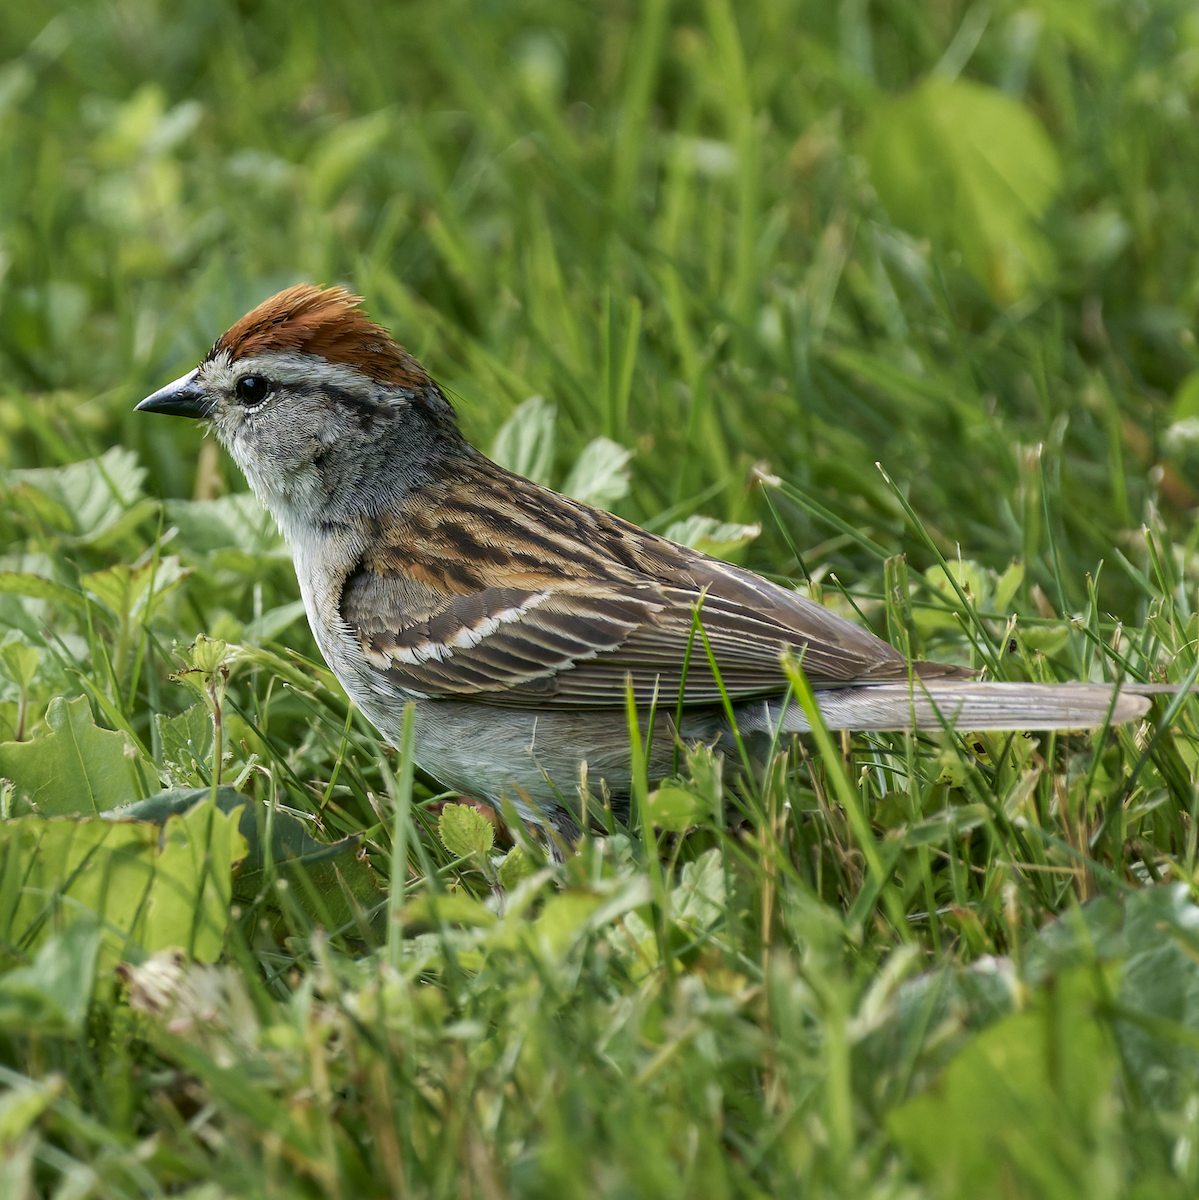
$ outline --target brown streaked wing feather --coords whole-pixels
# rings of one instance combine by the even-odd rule
[[[393,655],[386,675],[396,685],[430,694],[457,695],[471,694],[473,698],[494,703],[525,703],[530,699],[548,700],[557,694],[559,680],[584,666],[590,660],[620,645],[637,623],[648,616],[647,607],[631,604],[623,621],[612,612],[600,618],[590,611],[573,612],[564,604],[555,612],[531,611],[467,649],[456,649],[450,658],[419,663],[403,662]]]
[[[907,677],[908,660],[871,633],[758,576],[666,541],[613,516],[540,488],[479,457],[452,483],[429,488],[406,507],[404,518],[378,530],[382,541],[346,582],[340,611],[370,659],[398,686],[430,695],[466,697],[500,706],[617,707],[624,705],[625,679],[632,676],[639,704],[648,702],[656,686],[663,698],[677,695],[696,602],[726,689],[734,701],[769,696],[787,686],[778,658],[784,646],[799,650],[812,683],[824,687]],[[701,644],[693,648],[686,692],[690,704],[714,704],[721,698]]]

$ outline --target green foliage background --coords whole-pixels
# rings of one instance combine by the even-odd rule
[[[1199,909],[1194,905],[1199,746],[1193,701],[1160,699],[1145,725],[1073,738],[868,738],[774,747],[750,778],[696,750],[664,788],[639,796],[647,823],[598,831],[560,865],[406,774],[315,658],[286,548],[199,426],[131,413],[136,399],[189,368],[244,309],[292,281],[346,282],[448,389],[470,438],[547,480],[790,582],[911,651],[1029,679],[1194,679],[1199,486],[1198,10],[1181,0],[646,0],[642,3],[133,0],[66,5],[30,0],[0,12],[0,1195],[22,1197],[527,1195],[1188,1196],[1199,1186]]]

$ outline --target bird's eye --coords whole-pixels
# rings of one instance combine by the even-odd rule
[[[235,393],[240,403],[247,406],[256,406],[268,397],[272,389],[270,381],[260,376],[249,375],[238,380],[235,386]]]

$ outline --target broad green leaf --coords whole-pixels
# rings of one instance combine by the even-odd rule
[[[935,764],[937,769],[935,779],[936,783],[955,788],[964,787],[969,772],[969,768],[956,751],[954,744],[950,743],[943,748],[937,757]]]
[[[138,567],[119,564],[105,570],[83,576],[81,581],[86,590],[98,598],[123,622],[141,615],[149,602],[151,609],[160,599],[175,589],[190,572],[187,568],[182,567],[177,555],[161,558],[158,563],[147,562]]]
[[[7,636],[0,645],[0,673],[17,685],[21,689],[27,688],[34,678],[41,658],[41,653],[37,648],[26,645],[18,639],[20,635],[14,633]]]
[[[671,909],[676,919],[690,922],[705,930],[717,922],[724,913],[726,897],[724,869],[720,851],[714,848],[705,852],[699,859],[682,865],[679,885],[672,894]]]
[[[97,728],[86,698],[80,697],[69,701],[57,696],[50,704],[45,718],[51,732],[32,741],[0,743],[0,776],[12,780],[16,799],[26,812],[32,806],[42,816],[100,814],[158,787],[156,773],[125,733]]]
[[[72,531],[75,524],[71,513],[60,503],[39,489],[31,482],[17,478],[14,473],[6,477],[0,475],[0,481],[6,485],[7,500],[13,509],[34,520],[41,526],[64,533]]]
[[[1157,950],[1174,939],[1168,927],[1177,901],[1171,894],[1174,888],[1146,888],[1130,893],[1124,906],[1112,896],[1100,896],[1084,905],[1068,910],[1056,920],[1048,922],[1026,948],[1025,979],[1030,985],[1037,986],[1044,984],[1063,971],[1090,966],[1125,956],[1129,951],[1129,942],[1124,933],[1126,914],[1135,920],[1136,915],[1148,914],[1152,932],[1148,940]],[[1185,900],[1185,887],[1180,887],[1183,899],[1183,911],[1199,912]]]
[[[486,927],[496,924],[496,917],[473,898],[463,893],[442,893],[435,896],[424,895],[416,898],[407,904],[402,911],[401,918],[406,927],[437,929],[439,921],[447,925]]]
[[[1035,283],[1049,279],[1055,269],[1054,252],[1038,225],[1061,184],[1062,174],[1056,150],[1037,118],[1019,103],[998,90],[964,79],[927,78],[905,95],[882,105],[866,130],[861,143],[875,189],[895,223],[911,231],[956,246],[969,270],[1004,304],[1011,304]]]
[[[701,798],[686,788],[674,785],[664,785],[649,795],[649,813],[652,824],[659,829],[670,832],[680,832],[695,824],[705,813],[706,807]]]
[[[596,890],[577,888],[560,893],[549,900],[529,932],[533,947],[548,959],[561,959],[585,937],[620,919],[632,930],[640,924],[640,918],[634,910],[645,908],[652,900],[651,884],[644,875],[626,876],[622,879],[607,880]],[[650,945],[654,941],[650,932]]]
[[[886,1008],[855,1028],[854,1070],[864,1094],[867,1090],[889,1108],[931,1083],[935,1088],[937,1076],[977,1033],[1014,1011],[1016,979],[1007,961],[990,959],[968,966],[945,964],[900,984]],[[796,923],[797,932],[806,926]]]
[[[100,544],[116,536],[153,510],[153,502],[143,501],[141,486],[146,474],[133,451],[115,445],[97,459],[90,459],[60,467],[33,468],[0,472],[0,483],[22,496],[63,535],[80,544]]]
[[[237,550],[251,557],[267,555],[290,558],[290,553],[271,516],[251,492],[241,492],[211,500],[185,501],[167,501],[167,519],[178,528],[181,542],[191,550],[205,554],[228,549]]]
[[[438,830],[441,841],[452,854],[462,858],[489,853],[494,843],[494,830],[492,825],[479,810],[470,805],[446,803],[439,817]]]
[[[11,1087],[0,1096],[0,1184],[6,1182],[4,1168],[9,1164],[11,1151],[14,1145],[38,1118],[54,1101],[62,1091],[63,1083],[61,1077],[52,1077],[47,1081],[29,1079],[17,1087]],[[28,1193],[14,1192],[0,1192],[6,1196],[33,1195],[31,1188]]]
[[[10,1032],[33,1031],[77,1033],[81,1030],[91,997],[100,942],[100,929],[94,921],[76,920],[62,933],[48,939],[41,947],[32,965],[0,973],[0,1028]],[[4,1118],[0,1116],[0,1141],[3,1137]]]
[[[0,572],[0,592],[14,594],[36,599],[51,601],[80,608],[86,606],[82,593],[35,574],[24,572]]]
[[[509,851],[500,864],[498,872],[498,880],[501,887],[505,890],[511,890],[522,880],[534,874],[537,868],[530,858],[521,847],[515,846]]]
[[[934,844],[941,844],[953,834],[955,827],[951,819],[943,817],[927,819],[916,823],[907,829],[904,840],[906,846],[910,846]]]
[[[723,756],[702,741],[687,749],[685,757],[686,772],[692,788],[705,801],[707,814],[716,819],[720,819],[723,790]]]
[[[1094,1015],[1093,985],[1086,971],[1061,975],[1053,990],[1039,993],[1028,1010],[1010,1015],[983,1032],[954,1059],[938,1084],[891,1113],[887,1123],[891,1134],[911,1158],[919,1175],[936,1183],[939,1195],[967,1200],[1001,1200],[1012,1195],[1045,1195],[1082,1200],[1106,1192],[1102,1180],[1113,1167],[1104,1148],[1118,1061],[1108,1033]]]
[[[164,827],[153,885],[146,902],[144,931],[135,931],[137,941],[149,954],[174,945],[182,945],[190,955],[202,961],[215,961],[222,947],[232,894],[232,869],[247,856],[247,843],[239,831],[240,809],[224,814],[207,799],[184,814],[168,818]]]
[[[1107,967],[1109,978],[1116,978],[1109,965],[1119,964],[1118,985],[1119,1014],[1114,1023],[1115,1035],[1128,1072],[1158,1109],[1171,1112],[1184,1102],[1199,1071],[1199,907],[1191,901],[1186,883],[1130,890],[1122,899],[1102,895],[1047,924],[1025,949],[1024,980],[1034,988],[1050,987],[1055,977],[1074,971]]]
[[[272,608],[261,616],[251,621],[244,629],[243,638],[255,642],[267,641],[273,639],[294,623],[305,616],[305,606],[302,599]]]
[[[210,708],[201,701],[176,717],[167,717],[162,714],[155,714],[161,745],[162,760],[174,781],[202,784],[204,777],[197,771],[197,763],[207,771],[212,770],[213,718]]]
[[[491,452],[492,459],[500,465],[539,484],[550,485],[554,461],[556,406],[548,402],[541,395],[533,395],[519,405],[497,434]]]
[[[971,560],[951,563],[953,578],[940,566],[934,566],[925,571],[925,578],[939,594],[945,598],[945,608],[920,607],[913,610],[913,621],[922,636],[929,636],[939,630],[960,628],[960,622],[954,611],[961,608],[961,601],[953,583],[954,579],[977,610],[989,611],[994,599],[994,574]]]
[[[1069,638],[1069,627],[1064,624],[1058,625],[1027,625],[1020,628],[1018,635],[1020,640],[1028,650],[1037,650],[1051,657],[1065,646]]]
[[[605,437],[598,437],[589,443],[583,450],[560,490],[565,494],[585,503],[605,507],[627,495],[630,490],[630,475],[628,464],[633,455],[632,451]]]
[[[356,925],[361,916],[371,916],[386,897],[368,860],[360,837],[353,834],[333,843],[321,842],[310,836],[306,822],[285,810],[277,810],[271,823],[270,856],[276,876],[289,882],[290,895],[310,919],[331,930]],[[221,786],[217,796],[218,809],[226,813],[241,811],[239,830],[247,847],[234,881],[234,898],[242,902],[254,902],[265,883],[267,815],[265,806],[240,795],[231,787]],[[210,795],[210,788],[189,788],[163,791],[146,800],[126,806],[112,816],[164,823],[171,815],[185,812]]]
[[[1170,414],[1173,420],[1177,421],[1189,418],[1199,417],[1199,371],[1193,371],[1184,377],[1176,388],[1170,410]]]
[[[718,558],[726,557],[755,539],[761,534],[761,526],[757,524],[742,524],[721,522],[712,517],[693,515],[668,527],[664,535],[669,540]]]
[[[1101,896],[1046,927],[1030,947],[1027,971],[1032,982],[1044,982],[1053,972],[1123,959],[1119,977],[1119,1004],[1124,1017],[1115,1026],[1121,1053],[1131,1075],[1160,1111],[1173,1111],[1186,1103],[1199,1073],[1199,907],[1191,900],[1186,883],[1129,891],[1122,903]]]
[[[147,822],[163,826],[169,817],[185,814],[198,804],[211,797],[211,787],[193,788],[165,789],[144,800],[129,803],[107,814],[109,820]],[[229,785],[221,785],[217,790],[217,808],[227,815],[240,807],[248,808],[250,802]]]
[[[309,833],[303,820],[286,812],[276,812],[271,832],[272,858],[277,876],[289,883],[291,896],[312,921],[331,931],[348,928],[358,935],[362,920],[379,916],[385,895],[371,866],[362,837],[353,834],[331,843],[317,841]],[[264,884],[266,813],[264,804],[246,805],[241,825],[251,850],[235,881],[235,895],[241,901],[253,901]]]
[[[561,956],[575,942],[576,938],[591,927],[591,919],[605,898],[596,893],[584,891],[568,891],[551,898],[534,924],[532,932],[536,942],[545,952],[554,957]]]
[[[995,589],[994,602],[994,611],[1002,614],[1006,614],[1012,601],[1023,582],[1025,574],[1025,569],[1022,563],[1013,561],[999,579]]]
[[[19,817],[6,822],[0,834],[0,938],[28,950],[45,942],[60,922],[69,922],[90,914],[100,921],[105,958],[125,957],[131,944],[150,953],[176,945],[202,961],[215,961],[223,944],[232,892],[232,866],[246,855],[246,842],[238,831],[240,807],[225,815],[207,799],[185,813],[168,817],[162,827],[148,821]]]
[[[925,574],[926,578],[938,592],[952,599],[955,604],[960,604],[954,582],[961,588],[968,600],[976,606],[985,608],[991,597],[993,588],[991,573],[977,563],[968,559],[951,564],[952,577],[940,566],[930,567]]]

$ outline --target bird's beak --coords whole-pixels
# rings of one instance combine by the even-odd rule
[[[207,417],[211,411],[211,403],[200,387],[195,383],[198,373],[197,368],[148,396],[135,406],[135,411],[199,418]]]

